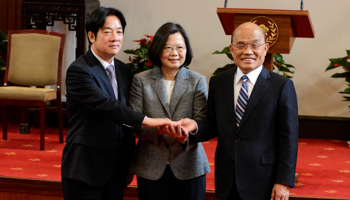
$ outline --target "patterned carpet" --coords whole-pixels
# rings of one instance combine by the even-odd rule
[[[296,188],[289,190],[292,196],[324,197],[345,198],[350,198],[350,149],[346,141],[319,140],[313,139],[299,139],[299,150],[297,168],[296,172],[300,174],[300,178],[296,182]],[[60,180],[60,172],[61,156],[64,145],[58,142],[58,128],[48,128],[46,134],[45,151],[39,151],[39,130],[31,127],[30,134],[18,134],[19,126],[15,125],[8,128],[8,141],[2,140],[2,131],[0,131],[0,176],[16,177],[32,179]],[[207,190],[214,190],[214,163],[213,163],[216,144],[216,138],[210,141],[203,143],[205,149],[210,163],[211,173],[207,174]],[[136,177],[131,184],[136,185]],[[66,128],[63,135],[68,133]]]

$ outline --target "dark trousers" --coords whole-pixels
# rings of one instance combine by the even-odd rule
[[[124,192],[125,184],[124,176],[121,176],[115,173],[108,182],[104,185],[100,187],[92,186],[82,181],[72,179],[64,178],[62,176],[62,183],[63,195],[65,200],[123,200],[123,196]]]
[[[138,188],[139,198],[141,200],[204,200],[205,196],[206,182],[206,175],[201,176],[193,179],[185,180],[180,180],[176,178],[171,170],[169,165],[167,165],[166,169],[162,177],[158,180],[150,180],[139,177],[137,177]]]

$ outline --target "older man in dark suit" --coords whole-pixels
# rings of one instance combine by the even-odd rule
[[[181,120],[184,132],[192,131],[198,129],[198,133],[190,136],[190,141],[204,141],[218,136],[218,141],[215,158],[215,180],[216,196],[221,199],[265,200],[269,199],[278,200],[287,200],[289,196],[289,188],[294,187],[294,183],[298,146],[298,113],[296,92],[292,80],[265,69],[262,65],[269,47],[265,40],[265,33],[258,25],[250,22],[241,25],[233,32],[230,50],[238,69],[229,70],[211,78],[209,86],[207,121],[195,121],[188,119]]]
[[[130,128],[136,131],[142,126],[155,127],[169,123],[170,119],[151,119],[142,114],[138,113],[127,107],[132,78],[130,69],[123,63],[114,57],[121,49],[126,22],[122,13],[116,9],[100,7],[93,12],[86,23],[86,29],[91,48],[69,66],[66,77],[67,95],[67,109],[69,124],[69,129],[63,154],[62,163],[62,182],[64,198],[68,200],[91,199],[97,200],[112,199],[123,199],[123,193],[126,182],[127,173],[135,144],[135,140],[128,132]]]

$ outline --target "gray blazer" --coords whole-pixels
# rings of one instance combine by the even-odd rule
[[[161,69],[157,68],[140,73],[134,76],[133,82],[130,95],[130,106],[136,111],[143,113],[149,117],[166,118],[176,121],[183,118],[204,119],[206,115],[207,107],[206,109],[207,91],[206,78],[200,74],[182,67],[177,74],[170,104],[168,101],[163,75]],[[187,144],[187,148],[183,150],[179,142],[168,135],[157,136],[157,128],[152,128],[142,127],[140,133],[135,135],[139,140],[131,166],[131,172],[140,177],[152,180],[159,180],[163,174],[168,162],[172,171],[178,180],[183,180],[195,178],[210,172],[208,161],[203,147],[201,143]]]

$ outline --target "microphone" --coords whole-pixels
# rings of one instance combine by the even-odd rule
[[[228,7],[227,6],[227,0],[225,0],[224,8]]]
[[[301,0],[301,5],[300,3],[301,9],[302,11],[303,9],[303,0]]]

